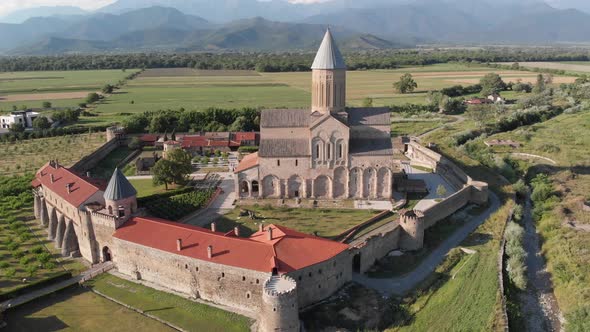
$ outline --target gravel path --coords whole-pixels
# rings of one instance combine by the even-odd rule
[[[417,284],[426,278],[429,274],[433,272],[436,268],[443,260],[450,250],[458,246],[471,233],[486,220],[496,211],[501,207],[500,201],[494,193],[490,192],[490,196],[489,207],[481,214],[468,222],[455,232],[442,243],[424,260],[411,272],[405,275],[398,277],[386,279],[369,278],[365,275],[355,274],[352,276],[354,281],[363,285],[366,287],[374,289],[387,296],[392,295],[403,295],[415,288]]]
[[[540,331],[562,331],[561,315],[553,290],[551,275],[547,272],[545,261],[541,253],[540,241],[531,213],[531,202],[528,198],[524,210],[524,223],[525,231],[524,248],[528,255],[526,260],[528,281],[526,292],[520,296],[522,306],[523,316],[525,319],[526,330],[535,332]]]

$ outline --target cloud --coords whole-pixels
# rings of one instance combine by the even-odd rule
[[[23,9],[42,6],[74,6],[79,7],[85,9],[96,9],[111,3],[116,0],[0,0],[0,15],[8,14],[13,11]]]

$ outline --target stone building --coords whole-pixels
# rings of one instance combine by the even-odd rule
[[[393,152],[390,131],[391,122],[389,108],[345,108],[346,92],[346,65],[328,29],[312,65],[312,96],[311,109],[265,110],[261,113],[259,153],[246,157],[236,169],[236,189],[240,199],[255,198],[371,199],[391,200],[393,189]]]
[[[136,190],[119,170],[115,170],[108,184],[78,174],[52,160],[38,171],[32,183],[34,196],[34,211],[41,224],[47,227],[48,238],[53,240],[64,256],[80,256],[90,263],[112,261],[119,273],[188,295],[259,315],[259,331],[299,331],[299,309],[327,298],[352,279],[352,265],[348,245],[302,233],[277,225],[260,226],[259,231],[248,237],[241,237],[239,227],[228,233],[217,232],[215,224],[209,229],[141,216],[137,205]]]

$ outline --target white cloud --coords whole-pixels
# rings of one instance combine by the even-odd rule
[[[0,0],[0,15],[8,14],[13,11],[23,9],[42,6],[59,6],[57,5],[74,6],[79,7],[85,9],[96,9],[111,3],[116,0]]]

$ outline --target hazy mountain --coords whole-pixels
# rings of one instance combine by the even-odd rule
[[[0,23],[0,50],[8,50],[41,37],[50,33],[59,31],[69,24],[62,19],[54,17],[49,17],[47,18],[31,18],[21,24]]]
[[[7,23],[16,23],[14,24],[22,23],[31,18],[36,17],[64,16],[79,15],[84,15],[89,13],[84,10],[77,7],[67,6],[43,6],[41,7],[31,8],[19,10],[15,11],[3,16],[0,16],[0,22]]]
[[[111,40],[127,33],[149,29],[168,28],[166,29],[187,30],[202,29],[210,26],[209,22],[199,17],[190,15],[186,15],[174,8],[154,7],[141,9],[119,15],[105,14],[97,14],[86,18],[75,23],[59,33],[58,37],[71,39],[94,40]]]
[[[218,28],[203,30],[183,30],[164,27],[127,33],[109,41],[71,39],[51,37],[13,50],[8,54],[17,55],[44,55],[68,53],[130,52],[147,51],[205,51],[228,50],[264,50],[268,51],[287,50],[314,50],[319,46],[326,27],[325,25],[285,23],[268,21],[261,18],[237,21]],[[360,34],[356,32],[340,28],[333,28],[334,33],[341,48],[346,49],[383,49],[403,46],[368,34]]]
[[[590,1],[586,0],[547,0],[547,3],[555,8],[564,9],[577,9],[581,11],[583,11],[587,13],[590,13]]]

